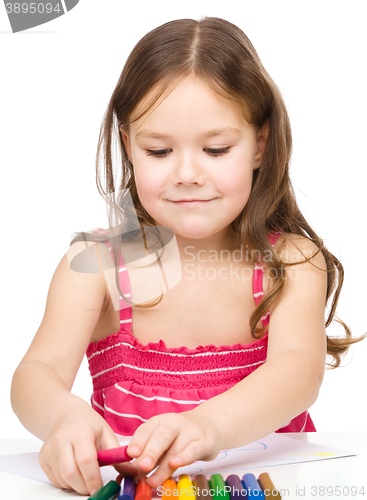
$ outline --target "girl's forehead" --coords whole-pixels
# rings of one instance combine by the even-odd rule
[[[166,85],[162,81],[151,88],[134,109],[129,120],[131,125],[137,131],[144,122],[166,117],[170,115],[175,117],[192,114],[201,110],[213,115],[218,116],[218,119],[231,118],[241,122],[245,119],[243,110],[235,100],[225,96],[223,93],[218,91],[204,79],[194,75],[190,75],[179,79]]]
[[[144,96],[133,110],[130,121],[132,121],[141,115],[149,114],[158,107],[173,93],[180,93],[181,90],[190,83],[194,82],[197,78],[196,78],[191,75],[177,78],[170,82],[160,81],[151,87],[149,91]]]

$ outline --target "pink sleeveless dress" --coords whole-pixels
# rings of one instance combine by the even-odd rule
[[[127,436],[133,435],[138,426],[157,414],[168,413],[177,413],[192,409],[209,399],[224,392],[243,379],[266,362],[268,339],[267,333],[260,339],[248,345],[239,344],[217,346],[213,345],[199,346],[193,350],[183,347],[168,348],[162,340],[157,343],[142,344],[132,335],[132,314],[131,307],[120,309],[120,331],[98,342],[89,345],[86,353],[93,382],[92,406],[108,423],[115,433]],[[316,430],[307,410],[276,432],[308,432]],[[263,296],[263,280],[264,268],[257,263],[253,275],[253,292],[256,305],[260,302]],[[127,271],[121,258],[119,268],[120,286],[124,295],[130,293],[130,285]],[[269,240],[273,247],[279,236],[279,233],[269,235]],[[269,312],[262,319],[263,325],[267,326],[269,322]]]

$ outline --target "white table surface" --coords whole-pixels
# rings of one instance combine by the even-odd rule
[[[257,468],[249,471],[257,477],[262,472],[268,472],[278,490],[283,490],[282,500],[295,500],[304,499],[311,500],[316,498],[330,499],[367,500],[367,432],[355,432],[331,433],[322,432],[320,433],[284,434],[285,436],[322,445],[328,446],[356,453],[356,456],[280,466],[268,467],[261,470]],[[61,490],[45,483],[21,476],[0,472],[0,498],[6,500],[25,500],[32,499],[63,500],[78,498],[79,500],[87,498],[71,491]],[[36,439],[6,439],[0,441],[0,455],[38,451],[43,443]],[[358,488],[356,493],[352,487]]]

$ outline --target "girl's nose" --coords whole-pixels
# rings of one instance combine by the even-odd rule
[[[179,159],[178,160],[173,174],[173,178],[172,180],[175,185],[187,185],[194,184],[201,185],[205,183],[205,176],[203,171],[199,164],[197,163],[191,155],[188,155]]]

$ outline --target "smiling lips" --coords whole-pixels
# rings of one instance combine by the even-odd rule
[[[171,202],[176,204],[177,205],[190,207],[202,205],[209,202],[213,200],[214,198],[213,199],[205,200],[198,200],[194,199],[190,200],[187,199],[179,200],[176,201],[170,200]]]

